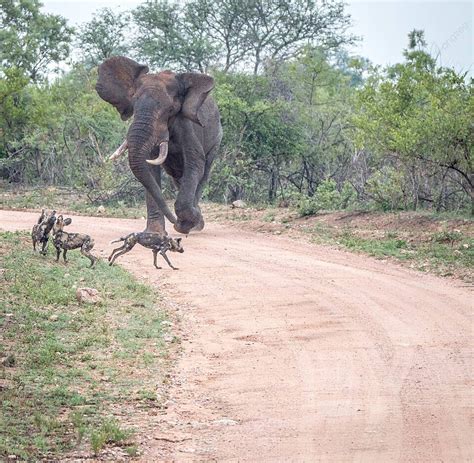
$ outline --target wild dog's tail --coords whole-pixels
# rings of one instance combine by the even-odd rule
[[[122,237],[116,240],[111,241],[110,244],[116,243],[118,242],[125,241],[126,237]]]

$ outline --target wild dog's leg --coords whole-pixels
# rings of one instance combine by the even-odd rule
[[[128,240],[130,241],[125,241],[124,245],[121,247],[114,250],[112,254],[113,256],[109,263],[110,267],[118,257],[128,252],[135,246],[136,242],[137,241],[132,241]]]
[[[116,248],[113,250],[108,258],[109,263],[115,253],[120,251],[126,248],[126,244],[125,244],[121,246],[117,248]]]
[[[111,255],[111,259],[109,265],[112,265],[116,259],[118,257],[128,252],[137,244],[137,240],[135,234],[130,234],[127,238],[124,243],[121,247],[114,250]]]
[[[115,254],[112,259],[109,263],[110,266],[112,266],[115,260],[122,255],[130,251],[130,249],[125,249]]]
[[[34,251],[36,251],[36,241],[34,237],[32,237],[32,242]]]
[[[90,251],[92,247],[90,245],[91,243],[86,241],[81,247],[80,252],[91,261],[89,268],[92,268],[95,264],[97,260],[97,258],[96,257],[92,255]]]
[[[63,251],[63,255],[64,263],[67,263],[66,255],[67,251],[65,248]]]
[[[173,270],[178,270],[178,268],[174,267],[171,263],[166,254],[166,250],[164,251],[160,251],[160,253],[165,260],[168,264]]]
[[[45,256],[47,252],[48,240],[47,240],[43,242],[42,247],[42,251],[41,249],[40,253]]]
[[[58,262],[60,257],[61,251],[62,250],[58,247],[56,247],[56,254],[57,252],[56,262]]]
[[[161,269],[161,267],[157,266],[157,257],[158,251],[155,249],[152,250],[153,254],[153,262],[156,269]]]

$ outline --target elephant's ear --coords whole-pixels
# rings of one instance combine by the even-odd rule
[[[202,126],[204,125],[200,119],[198,113],[201,106],[214,86],[214,79],[210,76],[204,74],[194,73],[184,73],[178,75],[177,78],[181,81],[184,86],[184,90],[185,98],[182,107],[181,112],[185,117]]]
[[[98,69],[98,80],[96,86],[96,90],[101,98],[114,106],[120,113],[122,120],[128,120],[133,114],[133,110],[132,99],[135,93],[137,80],[139,77],[149,71],[148,67],[140,64],[126,57],[118,56],[109,58],[100,65]]]

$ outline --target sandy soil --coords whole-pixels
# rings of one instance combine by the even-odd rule
[[[322,461],[405,462],[473,462],[473,348],[472,291],[462,283],[423,274],[389,263],[305,243],[297,240],[242,231],[210,223],[203,232],[184,238],[185,254],[169,254],[179,271],[153,269],[151,252],[138,247],[118,260],[129,270],[160,288],[170,303],[175,303],[182,315],[183,353],[176,366],[167,407],[154,434],[143,437],[143,462],[163,461],[308,462]],[[74,217],[71,230],[91,233],[96,241],[96,251],[106,255],[112,249],[109,240],[144,227],[144,221]],[[30,229],[38,214],[0,210],[0,229]]]

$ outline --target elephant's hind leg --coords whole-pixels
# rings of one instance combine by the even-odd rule
[[[166,234],[165,225],[165,220],[164,215],[156,204],[154,200],[150,194],[146,192],[147,221],[146,229],[143,231],[150,233],[158,233],[162,235]],[[159,182],[159,183],[161,187],[161,182]]]

